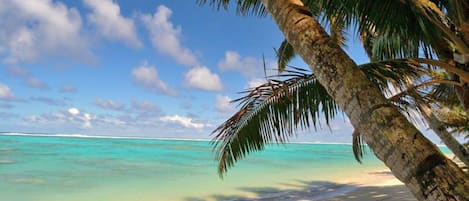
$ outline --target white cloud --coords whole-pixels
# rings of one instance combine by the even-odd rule
[[[85,128],[92,128],[91,121],[94,118],[90,115],[92,114],[86,113],[84,113],[83,118],[82,116],[83,122],[82,127]]]
[[[74,123],[78,123],[81,124],[81,127],[87,129],[92,128],[92,126],[91,122],[94,118],[91,114],[87,113],[81,113],[79,109],[75,108],[71,107],[73,108],[69,108],[66,113],[62,112],[63,113],[58,113],[57,116],[65,118],[70,122]]]
[[[89,113],[82,113],[79,109],[72,107],[65,111],[61,111],[53,113],[46,113],[39,115],[32,115],[24,118],[25,122],[33,123],[34,126],[38,126],[45,125],[49,128],[56,127],[54,126],[61,125],[69,128],[73,125],[74,126],[80,127],[84,129],[88,129],[92,128],[92,122],[97,118]]]
[[[0,99],[3,100],[15,100],[16,98],[14,94],[13,94],[8,86],[4,84],[0,83]]]
[[[195,67],[186,73],[185,78],[185,82],[187,86],[194,88],[210,91],[219,91],[223,89],[223,86],[219,77],[217,74],[210,72],[210,70],[206,67]]]
[[[120,8],[118,4],[112,0],[84,0],[85,5],[91,8],[92,12],[89,14],[87,16],[88,21],[95,26],[99,34],[106,38],[116,41],[122,41],[126,44],[133,47],[137,48],[142,46],[142,44],[138,38],[134,23],[135,22],[131,19],[123,17],[120,12]]]
[[[80,111],[76,108],[70,108],[66,111],[68,111],[68,113],[74,116],[81,114],[80,113]]]
[[[190,67],[197,66],[199,62],[198,62],[197,58],[193,52],[189,48],[185,47],[181,44],[181,27],[179,26],[175,27],[169,19],[172,13],[172,11],[168,8],[161,4],[153,15],[149,15],[145,14],[141,15],[141,18],[149,32],[150,38],[153,45],[159,52],[168,55],[174,59],[179,63]]]
[[[261,85],[266,83],[267,81],[264,79],[259,78],[256,78],[249,80],[248,84],[248,88],[255,88]]]
[[[200,129],[205,127],[207,125],[199,123],[195,123],[194,124],[193,119],[187,117],[176,115],[172,115],[174,116],[169,116],[161,117],[160,120],[164,122],[176,123],[184,127],[189,128],[193,128]]]
[[[96,105],[101,108],[106,109],[120,111],[124,110],[125,107],[124,104],[120,103],[121,102],[116,102],[112,100],[97,99],[95,102]]]
[[[34,61],[45,56],[57,55],[62,57],[64,56],[83,59],[88,59],[92,56],[88,50],[88,44],[86,39],[80,35],[82,25],[82,21],[79,12],[74,8],[69,8],[60,2],[49,0],[23,1],[11,0],[1,0],[0,17],[0,24],[0,50],[4,50],[6,54],[4,61],[11,64]]]
[[[220,70],[227,71],[238,71],[244,76],[252,79],[253,78],[258,76],[264,66],[264,60],[253,57],[242,57],[238,52],[232,51],[226,51],[225,56],[223,60],[219,61],[218,66]],[[265,63],[267,69],[270,69],[274,67],[274,62],[266,61]]]
[[[161,80],[155,67],[151,66],[146,65],[148,64],[143,64],[142,66],[134,68],[131,73],[133,78],[134,78],[135,83],[141,86],[150,91],[166,94],[167,95],[176,96],[178,95],[177,91],[176,91],[168,86],[168,84]]]
[[[230,97],[221,95],[217,95],[216,98],[215,108],[220,112],[223,113],[229,113],[234,111],[235,109],[232,103],[231,104],[232,99]]]

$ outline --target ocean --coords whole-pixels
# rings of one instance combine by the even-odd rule
[[[369,172],[382,170],[386,167],[370,153],[366,155],[363,164],[356,162],[353,156],[351,145],[345,144],[318,144],[294,143],[279,145],[269,145],[265,151],[253,153],[241,160],[221,179],[217,173],[217,166],[210,142],[202,141],[159,139],[103,138],[37,136],[0,135],[0,201],[115,201],[176,201],[245,200],[249,198],[274,196],[279,193],[314,186],[319,188],[345,181],[351,177],[369,176]]]

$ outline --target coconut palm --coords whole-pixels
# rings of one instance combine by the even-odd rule
[[[441,120],[449,131],[451,133],[455,135],[463,136],[467,141],[465,145],[469,150],[469,120],[466,116],[464,110],[460,107],[462,106],[456,105],[458,106],[446,106],[438,110],[437,114],[437,118]]]
[[[356,23],[360,36],[364,37],[365,48],[373,60],[400,58],[418,57],[420,52],[424,53],[426,57],[436,56],[440,61],[447,64],[447,70],[452,79],[461,83],[460,86],[455,87],[456,95],[466,112],[466,116],[469,117],[469,70],[467,66],[468,61],[458,61],[457,57],[464,55],[468,56],[469,32],[469,2],[462,0],[443,1],[439,0],[431,0],[388,1],[377,3],[370,1],[336,1],[322,0],[319,9],[324,11],[326,16],[343,19],[349,23]],[[318,3],[314,1],[307,1],[309,5]]]
[[[263,0],[261,1],[249,1],[258,8],[263,7],[270,14],[294,49],[310,67],[325,90],[336,102],[349,118],[354,128],[360,132],[363,139],[374,152],[376,156],[388,166],[396,177],[405,183],[419,200],[469,200],[469,177],[462,172],[454,163],[444,157],[434,144],[424,137],[381,93],[343,50],[336,44],[331,42],[330,38],[323,28],[301,1],[289,0]],[[244,136],[237,136],[225,129],[219,132],[221,137],[219,157],[222,168],[232,165],[234,160],[238,159],[248,152],[262,149],[264,145],[264,136],[259,133],[251,133]],[[279,133],[288,132],[290,128],[283,128],[282,124],[278,124]],[[211,1],[220,5],[228,4],[227,0]],[[277,118],[281,119],[283,114],[278,114],[269,119]],[[290,118],[294,117],[299,113],[289,113]],[[237,1],[239,6],[248,1]]]
[[[469,150],[456,140],[452,133],[447,130],[448,125],[441,121],[433,111],[439,111],[441,107],[442,103],[437,103],[432,96],[433,92],[432,90],[428,95],[422,95],[422,93],[417,90],[415,86],[411,86],[412,79],[406,79],[407,89],[395,96],[401,96],[404,94],[410,98],[413,103],[409,104],[409,101],[406,101],[406,108],[403,110],[416,110],[419,112],[420,116],[424,118],[426,123],[442,141],[466,166],[469,166]],[[431,83],[432,81],[426,82]],[[421,86],[422,84],[417,85]],[[394,97],[391,99],[395,99]]]
[[[456,156],[467,166],[469,166],[469,150],[458,142],[451,133],[446,130],[446,125],[438,119],[432,111],[430,104],[423,100],[419,93],[415,91],[418,88],[427,87],[430,85],[434,85],[438,86],[434,90],[433,96],[438,95],[441,101],[446,95],[445,102],[451,101],[451,104],[461,105],[459,101],[455,101],[457,96],[454,89],[463,86],[461,83],[449,80],[446,75],[443,79],[441,73],[434,73],[434,70],[426,70],[424,74],[435,78],[435,79],[422,83],[416,86],[411,86],[408,90],[401,92],[395,101],[400,100],[405,95],[410,95],[415,100],[413,106],[410,110],[418,110],[429,126]],[[371,60],[378,60],[373,58],[374,54],[373,46],[377,46],[381,54],[390,55],[397,54],[390,50],[382,50],[383,43],[387,43],[389,46],[396,46],[398,49],[402,47],[397,44],[389,45],[389,43],[384,40],[375,40],[380,37],[374,32],[368,32],[361,35],[362,43]],[[293,49],[293,48],[285,39],[281,44],[277,52],[278,64],[279,73],[286,69],[288,63],[296,54]],[[418,58],[407,59],[407,61],[414,61],[418,63],[425,63],[428,65],[439,65],[443,66],[447,65],[446,63],[430,59]],[[355,132],[354,135],[354,139],[359,138],[359,133]],[[368,76],[371,81],[375,81],[373,76]],[[403,110],[407,110],[410,108],[404,107]],[[443,75],[448,74],[443,72]],[[449,68],[450,71],[454,69]],[[393,86],[399,88],[400,86]],[[355,140],[354,140],[354,142],[360,142]]]
[[[407,27],[408,23],[403,25],[399,24],[399,31],[397,31],[395,25],[387,23],[375,25],[375,23],[385,20],[389,21],[387,13],[391,15],[395,12],[391,9],[383,10],[386,14],[382,14],[363,17],[372,10],[381,10],[383,6],[364,1],[330,1],[319,3],[316,1],[308,1],[310,7],[320,8],[318,10],[325,10],[327,18],[336,19],[357,18],[355,19],[340,20],[330,21],[331,27],[338,27],[342,28],[346,25],[345,21],[357,21],[362,42],[366,52],[372,61],[419,56],[419,48],[423,49],[426,57],[432,57],[432,46],[437,45],[437,52],[444,52],[439,54],[445,54],[444,50],[447,46],[440,47],[441,43],[436,44],[432,41],[441,40],[441,38],[435,39],[435,33],[429,34],[423,31],[414,27]],[[448,147],[467,165],[469,165],[469,151],[464,147],[444,128],[444,124],[440,122],[436,116],[432,113],[428,104],[422,101],[418,101],[421,105],[416,107],[420,112],[430,126]],[[436,61],[426,60],[429,65],[438,65],[446,71],[459,76],[463,79],[463,83],[453,82],[450,88],[446,84],[431,82],[426,82],[432,84],[439,84],[436,90],[443,91],[447,95],[452,92],[457,96],[453,97],[461,97],[461,94],[464,90],[467,74],[463,69],[459,69],[449,64],[445,61]],[[279,71],[283,70],[288,62],[296,54],[288,41],[283,41],[278,51],[279,65]],[[402,2],[391,2],[389,7],[408,9],[409,11],[399,15],[396,20],[406,22],[402,19],[411,19],[413,14],[412,9],[421,10],[415,6],[405,6]],[[434,22],[424,17],[423,19],[417,18],[417,21],[424,23],[426,27],[435,27]],[[462,13],[460,11],[453,9],[455,1],[454,4],[442,5],[447,7],[455,13]],[[331,35],[341,35],[342,30],[330,29]],[[447,20],[459,22],[458,17],[450,15]],[[427,9],[434,9],[438,13],[438,8],[430,3]],[[342,26],[332,26],[339,21]],[[460,5],[459,9],[468,5]],[[404,38],[409,38],[409,40],[401,40]],[[465,103],[460,101],[459,104]],[[386,19],[382,18],[386,15]],[[447,57],[451,55],[443,55]],[[453,98],[452,101],[457,100]]]

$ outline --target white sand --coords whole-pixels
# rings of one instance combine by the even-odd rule
[[[225,200],[248,201],[350,201],[417,201],[405,186],[391,174],[389,170],[384,170],[382,171],[369,173],[368,175],[358,175],[361,177],[353,177],[344,179],[343,182],[338,183],[325,181],[312,182],[297,189],[284,190],[278,189],[263,189],[256,192],[257,196],[249,198],[244,196],[238,197],[230,197],[218,198],[212,199],[218,201]]]
[[[348,192],[344,193],[340,193],[333,196],[325,199],[317,199],[315,200],[330,201],[416,201],[417,199],[413,197],[413,196],[403,183],[398,180],[393,176],[389,170],[380,172],[370,173],[372,176],[361,181],[358,181],[357,188]],[[304,199],[304,201],[308,200],[308,199]],[[309,199],[311,201],[314,199]]]

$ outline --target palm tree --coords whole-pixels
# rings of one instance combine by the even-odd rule
[[[453,135],[447,130],[448,124],[443,123],[436,115],[433,111],[436,111],[441,109],[443,103],[436,102],[434,97],[431,96],[435,94],[435,90],[438,90],[439,85],[437,85],[437,89],[433,89],[428,95],[420,95],[423,93],[418,91],[417,86],[421,86],[427,83],[432,83],[437,80],[432,80],[412,87],[413,83],[412,79],[405,79],[404,81],[407,86],[407,89],[390,98],[396,100],[396,96],[401,99],[403,95],[408,95],[409,98],[412,99],[413,103],[409,104],[410,101],[404,100],[405,106],[404,110],[409,110],[410,105],[410,110],[414,109],[418,111],[421,116],[425,119],[426,123],[443,142],[466,166],[469,166],[469,150],[458,142]]]
[[[353,22],[357,24],[359,33],[368,40],[363,40],[368,53],[376,60],[417,57],[422,50],[427,57],[437,56],[440,61],[446,64],[450,68],[445,68],[454,81],[460,82],[460,85],[455,87],[457,97],[466,112],[466,116],[469,117],[469,76],[468,61],[458,61],[457,56],[461,57],[463,55],[469,56],[469,8],[469,2],[462,0],[454,0],[450,1],[434,0],[387,1],[383,3],[374,3],[370,1],[334,1],[324,0],[319,2],[319,9],[325,12],[325,16],[342,19],[348,23]],[[314,7],[318,7],[318,1],[305,1],[308,6],[314,3]]]
[[[403,84],[409,85],[409,89],[399,94],[398,98],[403,95],[411,95],[411,97],[415,99],[415,103],[413,109],[417,109],[430,127],[456,156],[467,166],[469,166],[469,150],[458,142],[451,133],[446,130],[446,126],[434,115],[429,104],[421,98],[420,94],[415,89],[421,87],[426,87],[429,85],[437,85],[436,90],[445,92],[438,95],[440,96],[444,95],[448,96],[449,94],[457,96],[454,88],[463,87],[461,83],[448,80],[444,78],[442,80],[441,78],[428,81],[417,86],[412,86],[407,83]],[[393,57],[391,58],[399,57],[395,55],[404,53],[409,55],[412,54],[412,48],[407,49],[407,51],[411,50],[411,52],[407,54],[405,50],[400,50],[402,53],[397,53],[392,50],[407,47],[407,44],[401,44],[399,40],[391,38],[389,42],[375,32],[369,31],[361,32],[361,38],[364,48],[371,60],[380,60],[374,57],[375,51],[382,58]],[[288,63],[296,54],[292,46],[285,39],[281,44],[277,52],[279,72],[282,72],[286,67]],[[429,65],[437,65],[444,66],[448,64],[436,60],[419,58],[414,58],[410,59],[405,59],[410,61],[414,60]],[[331,36],[335,36],[335,38],[344,38],[339,35],[341,35],[342,30],[331,30]],[[432,71],[421,71],[427,76],[431,76],[435,74],[433,69]],[[333,26],[337,21],[331,21],[331,27],[339,27],[343,28],[343,20],[340,26]],[[368,77],[373,81],[374,77],[367,74]],[[337,41],[338,45],[343,44],[343,41]],[[453,104],[460,104],[460,102],[456,102],[452,100]],[[454,70],[450,67],[446,67],[451,71]],[[389,46],[396,47],[390,50]],[[408,108],[403,108],[404,112]],[[354,136],[358,137],[358,132]],[[399,88],[400,86],[393,86]],[[451,87],[448,87],[449,83]]]
[[[385,6],[367,1],[323,1],[319,3],[315,1],[307,1],[308,6],[325,11],[328,18],[341,19],[342,24],[355,18],[359,27],[359,32],[365,49],[371,60],[376,61],[387,59],[418,57],[421,48],[423,49],[426,57],[431,59],[433,51],[440,57],[440,61],[431,61],[427,63],[445,69],[449,74],[460,78],[461,82],[453,82],[450,89],[454,89],[456,96],[463,107],[469,109],[467,103],[469,96],[463,94],[467,93],[468,75],[467,69],[460,69],[453,65],[452,53],[449,49],[452,43],[461,52],[466,51],[468,38],[464,38],[464,31],[469,35],[469,30],[465,20],[464,13],[469,14],[469,4],[464,1],[433,1],[437,4],[429,1],[411,1],[406,3],[401,1],[388,1]],[[419,101],[417,107],[430,126],[443,141],[465,164],[469,166],[469,151],[458,143],[447,131],[444,126],[431,112],[425,102]],[[294,53],[288,43],[283,42],[279,52],[287,61]],[[450,24],[462,33],[462,40],[453,32],[449,32],[450,28],[443,24],[439,19],[444,19],[446,24]],[[448,12],[448,16],[442,13],[440,8],[445,8]],[[420,24],[415,25],[408,19],[413,19]],[[282,68],[284,63],[280,62]],[[469,113],[465,113],[468,118]],[[444,41],[452,41],[450,43]]]
[[[459,69],[453,66],[447,64],[455,62],[448,58],[452,56],[448,52],[448,44],[443,43],[441,38],[434,38],[435,33],[430,33],[423,31],[414,30],[409,33],[410,27],[405,27],[407,23],[404,24],[401,32],[396,32],[392,29],[393,24],[387,23],[382,23],[385,25],[375,25],[374,23],[385,19],[381,19],[383,15],[379,15],[368,18],[373,20],[361,20],[370,22],[360,24],[365,28],[360,31],[361,38],[365,49],[371,60],[377,60],[389,58],[414,57],[419,56],[419,48],[422,47],[426,57],[432,57],[431,53],[432,49],[441,58],[439,62],[429,62],[430,65],[439,65],[448,72],[447,74],[457,75],[462,79],[460,83],[455,83],[450,87],[446,87],[446,92],[453,91],[462,106],[468,101],[463,98],[468,83],[466,79],[468,73],[463,69]],[[416,109],[418,109],[430,127],[461,161],[469,166],[469,150],[463,146],[447,131],[445,126],[433,113],[429,104],[424,101],[415,90],[410,90],[412,96],[416,102]],[[449,23],[460,24],[463,20],[459,15],[465,12],[462,8],[469,8],[469,4],[453,0],[452,4],[447,2],[438,2],[443,7],[448,8],[448,12],[456,15],[448,15],[447,19]],[[361,1],[357,7],[362,8],[361,10],[355,11],[357,16],[363,16],[363,12],[369,12],[369,8],[374,8],[374,6]],[[461,49],[465,49],[464,41],[460,40],[451,33],[446,33],[447,38],[454,38],[452,43],[460,43]],[[421,1],[420,3],[428,5],[428,10],[433,10],[440,16],[442,16],[436,5],[429,2]],[[329,15],[344,17],[343,12],[337,12],[337,10],[332,10]],[[425,27],[430,27],[434,26],[436,20],[431,20],[431,16],[429,22]],[[449,28],[440,25],[442,33]],[[402,6],[402,2],[394,2],[396,7]],[[426,18],[417,20],[425,25]],[[440,90],[444,85],[446,84],[438,85],[436,90]],[[351,3],[342,1],[330,1],[330,3],[334,2],[345,3]],[[422,6],[416,5],[417,10],[422,10]],[[414,12],[399,11],[410,15]],[[402,41],[407,35],[411,40]],[[469,117],[469,112],[465,115]],[[413,8],[411,6],[404,8]],[[433,41],[439,41],[437,44]],[[350,4],[347,6],[354,6]],[[349,10],[348,12],[354,12]]]
[[[469,200],[469,177],[462,172],[453,162],[447,159],[438,151],[437,147],[424,137],[381,93],[366,77],[353,61],[337,44],[330,42],[329,36],[300,0],[263,0],[261,1],[250,1],[259,7],[263,6],[271,15],[285,36],[287,40],[314,72],[318,81],[349,117],[354,128],[360,132],[364,140],[374,152],[376,156],[388,166],[396,177],[405,183],[419,200]],[[222,169],[232,165],[234,161],[249,152],[262,149],[266,141],[262,133],[250,133],[243,136],[232,135],[232,129],[222,129],[219,133],[219,139],[223,139],[220,145],[219,157]],[[290,128],[282,128],[279,123],[276,129],[265,127],[266,131],[288,132]],[[216,1],[221,5],[228,4],[228,0]],[[298,113],[288,115],[292,121]],[[276,118],[282,119],[279,113]]]
[[[447,146],[465,165],[469,167],[469,150],[458,142],[451,133],[447,131],[445,124],[440,121],[432,111],[432,109],[430,105],[424,101],[420,99],[419,95],[415,95],[415,99],[419,102],[416,105],[430,127]]]

